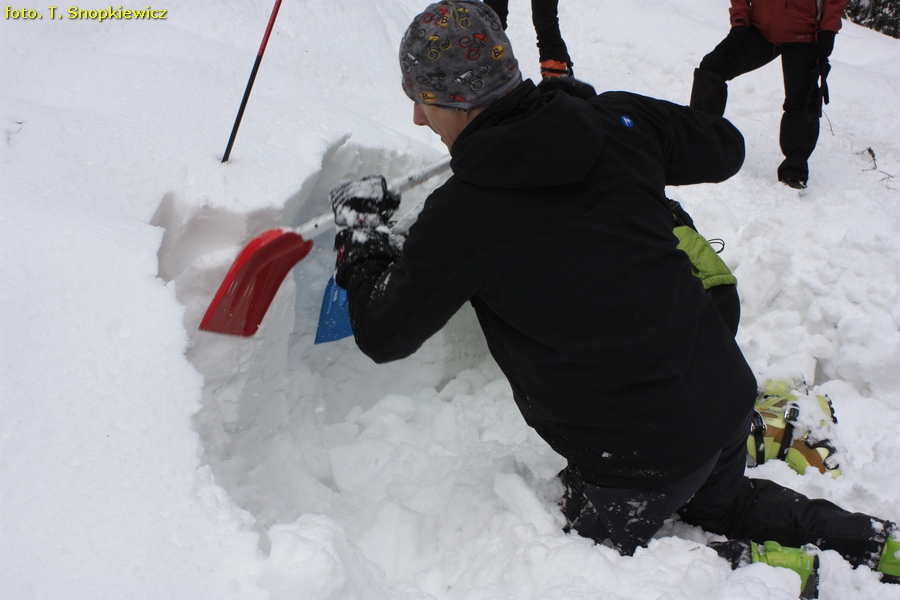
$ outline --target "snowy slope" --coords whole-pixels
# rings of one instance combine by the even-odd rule
[[[439,159],[446,151],[429,130],[412,125],[412,106],[400,90],[395,51],[403,30],[425,3],[412,0],[283,3],[228,165],[219,162],[273,3],[176,0],[163,21],[69,20],[21,20],[0,20],[0,253],[4,277],[0,295],[0,598],[10,598],[466,598],[791,598],[797,576],[758,565],[733,573],[704,546],[707,534],[674,521],[647,548],[628,558],[561,532],[554,475],[565,464],[523,422],[467,308],[413,357],[377,368],[347,340],[319,347],[312,343],[321,294],[332,265],[331,239],[324,238],[284,283],[257,336],[239,340],[196,331],[201,315],[241,245],[266,228],[301,223],[325,211],[324,196],[337,183],[372,172],[397,176]],[[853,509],[900,521],[900,58],[900,42],[845,22],[832,59],[831,96],[807,191],[799,194],[775,182],[782,85],[777,62],[732,82],[727,115],[746,135],[748,154],[743,171],[726,183],[668,190],[690,210],[703,234],[727,240],[724,257],[739,278],[744,312],[738,340],[759,377],[803,377],[816,393],[828,393],[836,406],[843,477],[798,476],[781,463],[764,465],[755,473]],[[578,75],[601,90],[625,89],[686,104],[694,65],[728,32],[727,4],[712,0],[562,1],[560,20]],[[886,586],[827,551],[823,556],[821,598],[900,598],[900,586]],[[512,0],[509,32],[526,76],[539,76],[528,2]]]

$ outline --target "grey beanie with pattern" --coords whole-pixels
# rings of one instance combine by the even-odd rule
[[[490,7],[478,0],[443,0],[430,5],[412,21],[402,40],[399,53],[403,89],[407,96],[417,103],[464,110],[478,108],[496,100],[513,90],[523,80],[509,40],[502,28],[499,18]]]

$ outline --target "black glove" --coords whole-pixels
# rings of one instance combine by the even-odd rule
[[[335,279],[339,286],[347,288],[356,277],[364,278],[370,270],[380,272],[398,257],[398,251],[392,247],[387,223],[400,203],[400,195],[389,191],[384,176],[376,175],[343,184],[329,193],[337,230],[334,248],[338,253],[335,271]]]
[[[821,118],[823,104],[828,104],[830,101],[827,77],[831,67],[827,58],[821,58],[811,71],[805,107],[808,120],[814,122]]]
[[[740,36],[748,34],[750,30],[749,26],[741,25],[733,26],[730,30],[728,36]]]
[[[331,191],[330,196],[331,205],[335,216],[335,223],[339,232],[346,229],[357,229],[372,230],[385,225],[400,204],[400,195],[388,190],[385,178],[380,175],[372,175],[359,180],[346,183]]]
[[[553,77],[543,79],[537,86],[539,90],[543,93],[553,90],[560,90],[571,96],[584,99],[590,99],[597,95],[594,87],[589,84],[571,77]]]
[[[361,282],[370,281],[380,276],[391,264],[396,262],[400,259],[401,253],[392,243],[388,234],[380,230],[345,229],[336,234],[335,248],[338,252],[334,274],[335,282],[341,287],[349,291]]]
[[[823,30],[818,32],[816,47],[817,55],[819,59],[827,59],[831,54],[833,50],[835,41],[836,32],[832,31]]]

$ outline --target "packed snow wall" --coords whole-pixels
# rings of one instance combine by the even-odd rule
[[[352,337],[325,344],[314,344],[322,297],[333,268],[333,232],[315,238],[312,252],[298,263],[282,283],[256,334],[246,338],[199,331],[198,325],[226,272],[243,245],[263,231],[279,227],[296,227],[328,211],[327,193],[342,182],[381,172],[390,180],[424,168],[427,163],[384,150],[365,148],[341,138],[324,154],[320,171],[310,174],[296,194],[284,200],[283,206],[243,213],[179,200],[173,193],[164,198],[152,222],[166,230],[159,254],[160,276],[171,285],[186,308],[185,325],[191,338],[187,357],[205,379],[202,406],[194,420],[216,480],[240,506],[255,516],[261,534],[273,524],[291,522],[304,513],[317,510],[311,489],[327,490],[334,486],[328,448],[334,442],[323,429],[354,411],[366,410],[389,394],[414,394],[424,388],[440,388],[460,371],[486,361],[487,351],[472,309],[467,305],[412,357],[379,367],[357,349]],[[440,175],[405,194],[398,215],[404,214],[442,181]]]

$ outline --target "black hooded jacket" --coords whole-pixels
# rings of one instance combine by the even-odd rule
[[[585,101],[558,91],[543,93],[528,81],[473,120],[451,147],[453,176],[430,196],[409,234],[399,261],[379,252],[359,253],[353,263],[339,266],[337,282],[348,290],[354,334],[360,349],[378,363],[410,356],[468,300],[473,305],[492,354],[507,377],[525,420],[559,453],[596,483],[621,487],[657,487],[685,476],[711,457],[744,420],[756,397],[756,381],[732,336],[692,271],[687,256],[678,249],[664,186],[723,181],[737,172],[744,158],[743,136],[728,121],[663,101],[623,92],[608,92]]]

